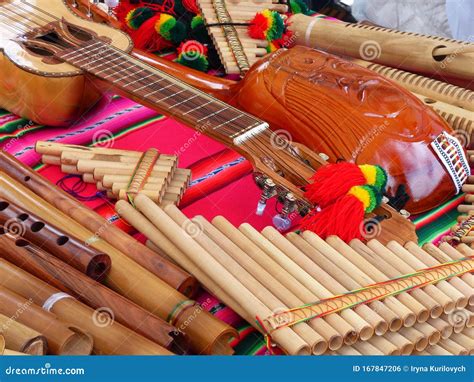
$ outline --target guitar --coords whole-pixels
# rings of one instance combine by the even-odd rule
[[[32,119],[40,118],[47,119],[51,110],[45,110],[46,103],[42,96],[50,100],[52,95],[61,98],[70,115],[79,113],[83,108],[73,91],[92,83],[89,100],[107,91],[122,95],[146,106],[159,111],[217,140],[239,152],[251,162],[255,171],[255,180],[263,189],[260,208],[269,197],[277,197],[283,204],[283,221],[294,211],[304,216],[314,207],[305,199],[303,189],[316,169],[326,163],[322,157],[301,144],[289,142],[283,137],[271,131],[267,122],[234,107],[197,89],[170,75],[128,54],[133,47],[129,37],[124,33],[108,26],[79,18],[62,2],[47,0],[0,0],[0,34],[5,37],[0,40],[0,65],[14,99],[11,110],[18,111]],[[416,239],[413,225],[385,203],[374,213],[384,218],[380,225],[380,240],[384,242],[394,239],[403,242]],[[67,114],[62,110],[57,110],[66,120]],[[5,92],[6,86],[1,86],[0,92]],[[48,98],[43,88],[48,88]]]

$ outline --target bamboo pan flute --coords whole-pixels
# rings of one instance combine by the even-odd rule
[[[0,291],[10,290],[21,296],[26,301],[31,301],[43,307],[42,311],[47,314],[58,318],[65,323],[69,323],[82,327],[93,339],[93,349],[95,354],[132,355],[172,355],[168,350],[114,321],[111,311],[104,307],[96,310],[91,308],[26,272],[1,258],[0,260]],[[51,344],[47,333],[48,344]]]
[[[196,276],[206,288],[260,330],[259,326],[254,324],[256,316],[284,310],[353,290],[371,284],[385,281],[439,263],[428,251],[411,242],[404,247],[394,241],[385,246],[372,239],[366,245],[357,240],[347,244],[335,236],[324,241],[308,230],[300,235],[292,233],[284,236],[270,226],[260,233],[246,223],[237,228],[222,217],[217,217],[210,223],[200,216],[189,220],[174,206],[159,207],[144,195],[138,195],[134,202],[137,209],[120,200],[115,207],[127,221],[149,238],[153,245]],[[457,277],[392,297],[311,320],[304,325],[280,328],[272,333],[272,339],[288,354],[300,354],[310,350],[315,354],[338,352],[369,354],[408,354],[425,351],[430,345],[448,346],[447,338],[473,324],[472,313],[466,308],[474,304],[474,291],[469,273],[461,277]],[[443,262],[462,257],[461,253],[449,245],[438,251],[446,252]],[[461,323],[452,322],[451,317],[461,311],[469,318]],[[459,335],[458,342],[465,339]]]
[[[428,106],[432,108],[446,120],[454,130],[466,132],[466,140],[469,140],[474,130],[474,117],[472,112],[474,111],[474,92],[468,89],[449,84],[445,82],[433,79],[412,73],[390,67],[356,59],[352,62],[374,71],[383,76],[396,82],[410,91]]]
[[[197,282],[193,277],[151,250],[109,222],[104,218],[80,203],[64,191],[60,190],[44,178],[2,150],[0,154],[0,167],[2,171],[31,190],[37,195],[47,201],[94,234],[90,235],[91,240],[101,239],[113,246],[119,251],[161,279],[169,285],[187,296],[192,296],[197,289]]]
[[[188,335],[191,349],[194,353],[215,354],[229,354],[233,352],[229,344],[230,339],[237,336],[237,332],[232,328],[205,311],[201,307],[178,292],[130,259],[126,255],[85,228],[75,220],[75,216],[85,217],[81,214],[77,214],[78,207],[71,201],[71,197],[64,193],[58,192],[44,180],[32,172],[20,167],[24,175],[17,174],[23,181],[34,189],[35,193],[26,188],[8,176],[0,172],[0,197],[8,201],[13,200],[21,200],[24,207],[46,221],[54,220],[57,225],[62,226],[67,234],[73,234],[81,240],[88,241],[92,247],[110,256],[112,260],[111,270],[106,279],[107,284],[111,288],[157,316],[168,321],[174,326]],[[38,197],[43,196],[65,211],[67,215]],[[143,246],[152,257],[156,258],[154,252]],[[0,163],[2,158],[11,158],[0,152]],[[96,233],[105,228],[98,226]],[[170,316],[174,312],[179,314]],[[113,242],[114,245],[121,244]]]
[[[130,329],[175,353],[183,354],[187,352],[189,348],[185,337],[171,325],[148,312],[125,298],[86,276],[42,250],[32,245],[22,238],[16,238],[10,235],[1,235],[0,242],[3,250],[0,256],[11,263],[56,288],[77,298],[94,309],[108,309],[115,320]]]
[[[42,334],[21,323],[10,317],[0,314],[0,335],[3,336],[5,342],[5,346],[11,350],[33,355],[44,355],[47,351],[47,340]]]
[[[289,18],[289,29],[296,35],[296,44],[317,48],[331,53],[363,59],[385,65],[411,71],[433,74],[442,74],[453,77],[470,80],[474,77],[474,68],[472,64],[474,57],[474,44],[441,37],[424,35],[368,25],[347,23],[343,22],[311,17],[296,13]]]
[[[74,237],[69,235],[65,235],[63,231],[51,224],[43,221],[33,214],[27,212],[16,204],[0,200],[0,224],[3,228],[3,231],[11,234],[21,236],[44,249],[88,276],[96,280],[101,281],[105,278],[110,269],[111,263],[110,257],[93,249]]]
[[[5,234],[0,236],[0,244],[2,248],[0,255],[4,259],[65,293],[72,295],[94,309],[107,309],[116,321],[128,328],[168,349],[174,353],[184,354],[188,351],[189,347],[186,339],[181,332],[177,331],[174,327],[118,294],[86,276],[80,272],[46,252],[28,242],[23,238]]]
[[[2,274],[0,281],[0,313],[27,326],[40,333],[47,339],[48,349],[51,354],[62,355],[86,355],[91,353],[93,346],[93,341],[89,334],[88,334],[77,327],[59,320],[56,315],[41,308],[41,305],[37,305],[33,299],[29,297],[27,298],[17,293],[12,289],[6,288],[6,284],[10,285],[15,284],[19,285],[25,280],[21,278],[15,278],[11,275]],[[3,266],[3,260],[0,259],[0,266]]]
[[[177,156],[161,154],[155,149],[148,150],[144,153],[137,151],[104,148],[88,147],[39,141],[35,144],[35,150],[42,155],[43,163],[61,166],[62,172],[82,175],[83,181],[87,183],[94,183],[100,191],[107,191],[108,196],[113,199],[127,200],[139,191],[143,192],[159,204],[178,203],[187,187],[190,177],[190,170],[177,168],[178,160]]]

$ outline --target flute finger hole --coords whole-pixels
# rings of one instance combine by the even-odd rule
[[[28,219],[29,217],[29,215],[25,213],[20,213],[22,214],[17,215],[17,219],[21,220],[19,221],[24,221]]]
[[[9,203],[5,201],[1,201],[0,204],[0,211],[2,211],[6,209],[9,205]]]
[[[69,240],[70,239],[66,236],[61,236],[59,237],[58,237],[56,241],[57,245],[62,246],[66,244]]]
[[[43,222],[39,221],[38,221],[32,224],[30,228],[32,232],[38,232],[42,229],[44,228],[45,224]]]
[[[31,177],[29,176],[25,176],[24,179],[25,182],[27,182],[31,180]]]

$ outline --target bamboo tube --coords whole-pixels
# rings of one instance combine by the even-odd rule
[[[469,328],[467,329],[466,329],[462,332],[453,334],[449,339],[458,344],[464,348],[470,353],[474,350],[474,331]]]
[[[0,279],[0,313],[31,328],[40,333],[47,339],[49,350],[52,354],[61,355],[86,355],[91,353],[93,345],[93,341],[91,337],[77,328],[60,321],[55,315],[44,310],[39,306],[35,304],[31,298],[27,299],[11,290],[5,287],[5,280]],[[13,275],[9,275],[2,275],[3,278],[7,277],[10,278],[10,284],[14,283],[19,284],[25,281],[20,279],[13,280]]]
[[[328,298],[334,295],[344,293],[347,291],[344,287],[316,264],[312,262],[309,258],[273,227],[267,227],[261,231],[263,236],[290,259],[302,269],[316,282],[313,291],[319,298]],[[355,308],[353,311],[369,323],[377,335],[382,335],[387,331],[388,325],[383,318],[368,307],[363,305]],[[341,317],[352,323],[358,331],[362,330],[364,325],[364,321],[362,321],[350,311],[347,312],[351,314],[345,314],[341,311]],[[365,336],[362,332],[361,339],[366,340]]]
[[[429,347],[425,350],[429,355],[453,355],[450,352],[438,345],[434,345]]]
[[[113,266],[107,278],[107,284],[113,289],[162,319],[167,319],[170,313],[179,305],[189,300],[160,279],[156,277],[130,259],[110,244],[100,239],[99,234],[113,226],[106,222],[105,226],[99,226],[95,234],[89,231],[72,218],[57,210],[52,206],[40,199],[33,193],[4,174],[0,173],[0,193],[8,201],[8,195],[15,200],[21,199],[24,207],[47,221],[54,219],[55,223],[63,227],[66,232],[73,234],[79,239],[89,242],[92,247],[111,256]],[[231,351],[228,341],[235,333],[233,329],[197,306],[193,306],[180,314],[173,326],[179,327],[186,322],[184,333],[189,336],[191,347],[195,353],[200,353],[207,349],[213,352],[215,348],[222,343]],[[56,197],[53,201],[66,210],[64,201],[69,199]],[[154,253],[143,246],[147,251],[142,253],[151,253],[152,257],[149,261],[156,259],[158,263],[164,264],[161,259],[156,258]],[[84,215],[77,213],[83,206],[70,210],[70,216],[80,215],[84,219]],[[129,241],[130,236],[121,231]],[[207,331],[202,331],[202,326],[207,326]],[[125,243],[113,243],[118,246]],[[27,183],[33,180],[33,175]],[[0,163],[2,156],[0,152]],[[136,248],[134,244],[131,249]],[[194,318],[189,320],[189,316]]]
[[[249,311],[255,316],[262,317],[266,317],[272,314],[271,310],[263,304],[231,274],[188,235],[184,234],[180,227],[163,211],[146,196],[139,194],[135,199],[136,206],[151,222],[183,251],[188,256],[192,257],[196,265],[204,270],[221,287],[225,287],[230,296],[238,302],[245,310]],[[284,350],[290,354],[309,354],[309,346],[294,332],[289,328],[283,328],[277,330],[272,333],[272,337]]]
[[[95,309],[107,309],[116,320],[126,327],[175,353],[185,353],[189,349],[189,345],[183,335],[172,326],[116,293],[39,248],[34,246],[22,238],[15,238],[9,235],[0,235],[0,245],[3,250],[0,255],[4,259],[65,293],[73,295],[89,306]]]
[[[351,240],[350,245],[375,266],[383,273],[385,274],[388,279],[399,276],[401,274],[392,265],[387,262],[370,248],[358,240]],[[397,299],[407,306],[410,310],[416,314],[417,320],[419,322],[425,322],[429,318],[430,314],[427,308],[422,304],[409,293],[404,293],[397,296]]]
[[[141,193],[145,195],[155,202],[156,203],[160,203],[161,201],[162,196],[161,191],[151,190],[142,190]],[[115,197],[121,200],[129,200],[127,190],[123,189],[119,189],[117,193],[112,192]]]
[[[300,306],[306,303],[317,299],[312,293],[308,291],[304,285],[299,282],[288,272],[276,262],[272,259],[262,250],[222,216],[218,216],[213,219],[212,224],[223,234],[227,237],[244,252],[263,268],[279,280],[281,284],[297,298],[293,303],[290,301],[289,305]],[[346,344],[353,344],[357,339],[358,335],[352,326],[345,321],[338,315],[329,315],[323,318],[325,322],[329,324],[332,330],[325,329],[332,338],[328,339],[330,349],[338,348],[342,345],[337,337],[342,335],[343,339]]]
[[[61,158],[56,156],[48,155],[42,155],[41,158],[42,163],[47,164],[61,166]]]
[[[320,263],[330,265],[330,269],[334,270],[334,266],[338,267],[341,271],[359,287],[363,287],[374,281],[351,263],[327,243],[316,235],[312,235],[312,232],[303,233],[301,237],[317,251],[312,253],[314,258],[320,258],[320,254],[330,262]],[[356,311],[373,324],[379,336],[388,330],[389,323],[393,329],[402,325],[401,321],[395,318],[392,312],[386,309],[380,301],[366,305],[362,305],[358,307]],[[348,292],[343,287],[332,293],[338,294]],[[379,314],[379,312],[388,317],[388,324]],[[300,246],[304,247],[304,243],[299,240]],[[298,238],[294,236],[294,240],[297,242]]]
[[[445,312],[450,312],[456,307],[461,308],[466,306],[469,300],[460,292],[446,281],[443,280],[436,283],[436,285],[429,285],[423,288],[423,290],[442,306]],[[419,260],[408,252],[403,246],[396,242],[389,242],[386,247],[400,260],[400,266],[405,264],[403,271],[410,269],[410,272],[415,272],[430,266]],[[432,310],[431,313],[432,319],[440,316],[442,312],[438,311],[434,315]]]
[[[69,174],[82,175],[83,173],[83,171],[79,171],[76,166],[70,165],[65,165],[61,164],[61,172]],[[46,164],[50,164],[52,163],[42,162]]]
[[[122,217],[134,227],[138,231],[151,239],[147,240],[152,244],[154,248],[166,254],[174,261],[192,274],[196,276],[201,283],[203,287],[213,294],[230,307],[238,314],[249,322],[255,328],[260,331],[262,329],[256,323],[254,318],[241,308],[241,306],[199,268],[178,248],[160,231],[145,217],[128,203],[123,201],[118,201],[116,207],[120,212]]]
[[[408,338],[414,343],[416,351],[421,351],[425,350],[429,343],[428,339],[424,334],[417,330],[413,327],[403,327],[399,332],[400,334],[406,338]]]
[[[373,346],[380,350],[384,355],[390,355],[392,356],[397,355],[401,355],[401,350],[395,345],[386,339],[382,336],[373,336],[368,342]]]
[[[465,274],[460,277],[451,278],[449,281],[456,289],[464,295],[470,305],[474,305],[474,279],[472,274]],[[435,266],[441,264],[438,260],[420,248],[415,243],[409,242],[405,244],[407,250],[421,261],[428,266]],[[453,260],[465,257],[447,243],[440,243],[440,249]]]
[[[319,18],[315,19],[301,14],[294,14],[289,19],[289,28],[296,35],[296,44],[309,46],[326,51],[330,53],[364,59],[386,65],[416,72],[435,73],[442,73],[448,76],[472,80],[473,75],[472,62],[472,53],[462,53],[466,50],[470,50],[473,45],[467,42],[418,34],[390,29],[359,24],[352,24]],[[441,46],[455,49],[457,54],[436,56],[435,50]]]
[[[336,354],[341,355],[352,355],[363,355],[358,351],[352,346],[348,346],[346,345],[337,350]]]
[[[15,351],[9,349],[5,349],[3,353],[4,356],[29,356],[30,354],[23,353]]]
[[[392,279],[401,275],[412,273],[413,269],[400,260],[386,247],[376,240],[375,239],[368,241],[367,246],[379,255],[387,263],[395,270],[393,272],[391,268],[386,270],[387,275]],[[426,287],[423,289],[414,289],[410,294],[421,304],[426,307],[426,314],[421,321],[422,322],[426,321],[430,316],[433,318],[439,317],[442,312],[441,305],[425,292]],[[451,301],[451,305],[446,302],[446,312],[451,311],[453,305]],[[428,288],[432,291],[434,289]],[[434,293],[436,296],[436,291]]]
[[[375,311],[382,315],[389,324],[389,329],[392,331],[398,331],[403,325],[404,321],[411,326],[413,325],[416,320],[415,315],[397,300],[393,297],[387,297],[384,302],[378,301],[372,302],[371,305]],[[326,240],[329,244],[360,270],[364,271],[365,274],[370,277],[371,283],[375,283],[377,281],[387,280],[387,277],[346,243],[336,236],[329,236]],[[395,306],[390,309],[385,305],[390,304]]]
[[[11,178],[5,180],[10,182],[14,188],[21,189],[16,185],[19,183],[28,188],[35,194],[44,199],[82,225],[90,232],[96,233],[93,237],[102,238],[121,252],[160,278],[171,286],[187,296],[192,296],[197,289],[197,284],[194,278],[179,268],[163,259],[120,229],[61,190],[5,152],[0,152],[0,167],[3,173],[8,174]],[[17,181],[12,182],[13,178]]]
[[[95,169],[100,168],[108,168],[113,169],[112,171],[116,169],[130,169],[133,171],[135,168],[135,163],[104,161],[82,159],[77,162],[75,166],[76,170],[82,173],[93,173]],[[173,167],[169,164],[158,161],[153,167],[153,171],[168,172],[171,174],[168,176],[172,176],[173,172]]]
[[[364,341],[359,341],[352,345],[358,352],[363,355],[384,355],[384,353],[376,347],[371,344],[371,343]]]
[[[411,91],[427,97],[441,101],[470,111],[474,111],[474,92],[468,89],[449,84],[445,82],[434,79],[398,69],[388,66],[381,65],[362,60],[356,59],[352,61],[357,64],[372,70],[396,82]]]
[[[94,178],[92,173],[86,173],[82,174],[82,179],[84,183],[96,183],[96,180]]]
[[[245,222],[238,228],[245,235],[273,260],[281,267],[286,270],[299,282],[306,287],[308,291],[313,297],[311,301],[315,301],[322,298],[323,294],[327,296],[331,294],[328,290],[315,280],[303,269],[295,262],[281,251],[251,226]],[[364,320],[364,318],[359,316],[352,311],[348,311],[347,313],[339,315],[350,325],[355,329],[359,337],[363,340],[367,340],[373,336],[374,332],[374,328]]]
[[[71,151],[63,151],[60,156],[60,160],[62,164],[71,165],[77,165],[78,162],[82,160],[101,161],[108,162],[137,164],[141,158],[144,153],[140,153],[140,156],[115,155],[111,155],[100,153],[87,153]],[[173,170],[177,165],[177,157],[168,155],[159,154],[157,164],[164,166],[170,166]]]
[[[443,348],[448,352],[451,354],[458,355],[468,355],[469,351],[462,346],[448,338],[449,339],[444,339],[439,342],[438,345]]]
[[[445,321],[440,318],[435,318],[437,319],[431,319],[427,322],[432,326],[435,327],[440,333],[442,339],[447,338],[448,338],[452,335],[453,331],[453,327],[451,326],[449,322]]]
[[[50,155],[55,156],[61,156],[61,153],[65,151],[83,153],[88,153],[108,155],[113,155],[130,156],[138,158],[143,154],[137,151],[117,149],[111,148],[95,147],[91,147],[79,145],[67,144],[53,142],[43,141],[37,141],[35,145],[35,151],[40,154]]]
[[[25,299],[29,299],[48,310],[62,321],[71,323],[85,329],[93,338],[94,354],[137,355],[171,355],[172,353],[155,343],[133,332],[114,320],[113,312],[105,307],[94,310],[71,297],[60,293],[58,289],[52,287],[44,282],[0,258],[0,282],[4,287],[12,290]]]
[[[0,313],[0,334],[5,340],[5,346],[12,350],[33,355],[44,355],[47,351],[47,343],[46,339],[42,334],[15,320]]]
[[[100,167],[94,169],[93,173],[94,179],[98,181],[103,179],[107,176],[113,175],[119,177],[126,177],[129,179],[133,173],[133,169],[125,168],[118,168]],[[169,172],[165,171],[158,171],[152,170],[149,177],[158,178],[167,178]],[[175,169],[175,175],[179,170],[180,169]]]
[[[289,308],[260,282],[260,277],[254,277],[240,264],[236,261],[222,248],[209,238],[203,230],[202,223],[195,223],[187,218],[185,215],[174,206],[170,206],[164,209],[167,215],[173,219],[180,227],[185,227],[185,232],[192,232],[192,238],[241,283],[247,289],[266,306],[274,312]],[[327,342],[315,331],[306,323],[302,323],[291,327],[301,338],[311,346],[312,353],[323,354],[327,347]]]
[[[439,330],[432,326],[427,323],[416,323],[413,328],[419,331],[424,334],[425,337],[428,338],[428,342],[431,346],[439,342],[441,338],[441,334]]]
[[[396,332],[387,332],[383,337],[393,344],[400,350],[400,354],[403,355],[409,355],[414,351],[415,345],[414,343],[413,343],[408,339]]]

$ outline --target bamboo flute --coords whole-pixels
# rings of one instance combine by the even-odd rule
[[[185,304],[187,309],[171,323],[178,328],[186,322],[184,331],[189,337],[191,347],[194,352],[199,353],[206,351],[213,353],[218,349],[227,348],[230,352],[229,338],[233,336],[235,332],[232,328],[205,311],[157,277],[150,273],[107,242],[101,239],[98,234],[94,234],[69,216],[56,209],[33,193],[7,176],[0,172],[0,195],[7,199],[22,200],[24,207],[46,221],[54,220],[59,225],[69,234],[73,234],[78,238],[86,242],[99,251],[107,254],[111,257],[113,265],[106,281],[111,288],[161,318],[168,320],[169,314],[179,306]],[[203,332],[202,328],[207,326],[208,330]],[[192,308],[187,305],[193,303]],[[0,152],[0,163],[2,156]],[[189,320],[189,316],[194,318]],[[74,215],[73,211],[70,215]]]
[[[404,327],[400,329],[399,333],[406,338],[408,338],[414,343],[415,349],[415,350],[420,351],[424,351],[429,344],[429,341],[427,337],[421,332],[413,327]]]
[[[406,266],[400,261],[384,246],[379,242],[373,239],[366,244],[368,248],[377,254],[379,263],[383,262],[384,266],[389,265],[385,268],[383,268],[384,273],[391,279],[406,274],[411,273],[411,268]],[[416,289],[410,292],[410,294],[420,305],[420,309],[417,316],[419,322],[423,322],[427,321],[429,317],[435,318],[440,316],[443,310],[440,304],[436,301],[422,289]],[[454,305],[451,301],[450,305],[447,303],[443,308],[450,312]]]
[[[397,346],[381,336],[373,336],[368,342],[373,346],[380,350],[384,355],[388,355],[392,356],[397,355],[401,355],[401,351]]]
[[[130,150],[100,147],[101,146],[95,147],[60,143],[44,141],[37,141],[35,145],[35,151],[40,154],[56,156],[61,156],[62,152],[88,153],[91,154],[115,155],[133,157],[139,158],[141,156],[141,152]]]
[[[363,355],[384,355],[384,353],[376,347],[371,344],[372,343],[361,341],[359,341],[352,345],[358,352]]]
[[[458,278],[454,278],[448,281],[442,280],[437,283],[431,288],[434,292],[438,291],[442,291],[444,295],[450,298],[444,301],[450,305],[454,302],[456,308],[462,308],[466,306],[470,297],[468,292],[469,286],[467,285]],[[386,247],[391,250],[393,254],[402,260],[414,271],[433,266],[433,261],[430,265],[414,256],[406,249],[398,243],[394,242],[389,242]],[[455,287],[456,281],[453,280],[457,280],[461,287],[467,287],[460,290]],[[441,298],[442,294],[440,292],[437,296],[432,296],[436,299]],[[471,296],[474,295],[474,288],[471,294]],[[424,288],[428,293],[428,287]]]
[[[438,345],[434,345],[429,347],[424,351],[428,354],[426,355],[452,355],[450,352]]]
[[[255,229],[247,223],[243,223],[239,228],[242,233],[255,244],[273,260],[290,273],[295,279],[303,284],[312,295],[314,301],[332,295],[329,291],[295,262]],[[366,307],[359,310],[365,314],[360,315],[354,311],[349,310],[345,313],[339,312],[340,316],[353,326],[361,340],[367,340],[373,336],[375,330],[373,324],[369,324],[366,320],[370,320],[374,316],[370,314],[366,314],[363,312],[371,309]],[[384,320],[379,316],[380,320],[375,325],[377,325]],[[386,331],[386,324],[384,328]]]
[[[3,228],[4,232],[20,236],[44,249],[79,271],[96,280],[103,281],[110,269],[111,264],[111,260],[109,256],[99,252],[70,235],[66,235],[63,231],[51,223],[43,221],[36,216],[32,212],[27,212],[16,204],[5,201],[0,199],[0,224]]]
[[[91,279],[67,264],[62,262],[53,256],[23,239],[7,235],[0,235],[0,244],[3,250],[0,254],[7,261],[65,293],[71,294],[92,308],[97,309],[107,309],[116,321],[128,328],[175,353],[183,354],[188,351],[189,346],[184,336],[171,325],[148,312],[110,289]]]
[[[61,355],[87,355],[91,353],[93,346],[93,341],[89,334],[71,325],[73,324],[60,321],[56,315],[45,310],[35,304],[32,298],[26,298],[18,294],[13,290],[5,287],[6,281],[6,277],[10,279],[8,284],[20,284],[25,281],[22,279],[14,279],[14,275],[4,274],[0,280],[0,313],[40,333],[47,339],[48,349],[52,354]]]
[[[239,264],[270,290],[278,298],[285,304],[289,306],[295,306],[302,301],[290,291],[275,277],[251,257],[249,256],[228,237],[225,235],[209,222],[201,216],[195,216],[192,220],[196,224],[203,229],[210,238],[231,257]],[[315,319],[308,322],[311,327],[324,338],[330,350],[334,350],[342,346],[343,341],[342,336],[337,333],[334,335],[334,329],[325,321],[321,319]],[[318,346],[313,353],[317,354],[323,351],[323,346]]]
[[[197,288],[196,280],[178,267],[164,259],[159,255],[152,251],[93,211],[83,205],[68,194],[58,188],[10,155],[2,151],[0,155],[0,168],[13,179],[32,190],[35,194],[41,197],[69,216],[99,237],[103,239],[127,256],[160,278],[171,286],[187,296],[192,296]]]
[[[141,157],[142,153],[139,157],[134,156],[112,155],[92,153],[85,153],[70,151],[63,151],[60,157],[61,163],[69,165],[76,165],[79,161],[83,160],[100,161],[107,161],[118,163],[126,163],[137,164]],[[177,157],[163,154],[159,154],[159,157],[156,163],[163,166],[169,166],[173,172],[177,165]]]
[[[451,354],[458,355],[468,355],[469,351],[462,346],[448,338],[449,339],[443,339],[437,344]]]
[[[262,330],[256,323],[255,318],[247,312],[231,297],[227,293],[224,289],[219,286],[189,258],[170,240],[160,231],[143,215],[134,208],[129,203],[122,201],[117,201],[116,206],[117,210],[120,211],[121,216],[137,230],[149,238],[147,245],[150,243],[157,249],[168,255],[170,259],[174,261],[192,274],[195,275],[205,289],[216,296],[227,305],[231,307],[242,317],[258,330]]]
[[[262,234],[277,247],[289,257],[298,264],[315,279],[317,279],[327,290],[322,297],[326,298],[341,294],[346,293],[347,289],[317,264],[314,262],[302,251],[273,227],[267,227],[262,230]],[[363,317],[367,316],[367,321],[373,322],[374,330],[376,335],[383,335],[387,330],[396,331],[403,325],[402,320],[393,312],[389,309],[380,301],[374,301],[367,306],[363,305],[355,307],[353,310]]]
[[[383,302],[379,301],[375,301],[370,304],[376,312],[384,316],[389,324],[390,331],[398,331],[404,324],[407,326],[411,326],[415,323],[416,319],[415,315],[407,308],[392,296],[386,298]],[[377,276],[381,279],[386,279],[383,274],[345,242],[336,236],[329,236],[326,240],[327,243],[336,250],[349,262],[354,265],[366,275],[372,283],[375,283]]]
[[[137,207],[150,221],[185,253],[193,258],[196,265],[208,274],[221,287],[225,287],[230,296],[234,299],[245,309],[251,312],[256,317],[265,317],[273,313],[247,289],[243,287],[235,277],[231,274],[188,235],[184,235],[179,226],[163,211],[146,196],[139,194],[135,199],[135,203]],[[309,354],[309,346],[293,331],[289,328],[281,328],[272,333],[272,337],[284,350],[290,354]]]
[[[164,212],[181,227],[185,227],[185,231],[193,233],[192,238],[203,248],[245,287],[258,299],[266,306],[273,311],[278,311],[282,309],[289,309],[283,302],[273,295],[258,279],[254,277],[243,267],[230,256],[226,251],[208,237],[201,225],[190,220],[179,210],[174,206],[164,207]],[[307,343],[310,345],[312,353],[323,354],[327,347],[327,342],[315,331],[306,323],[294,325],[291,329]]]
[[[288,272],[270,257],[255,244],[250,241],[247,237],[229,222],[221,216],[217,216],[212,220],[212,224],[222,233],[263,268],[279,280],[281,284],[297,298],[289,301],[293,307],[300,306],[304,304],[318,299],[303,285],[299,282]],[[353,326],[348,323],[338,315],[327,315],[329,316],[323,317],[324,321],[332,327],[332,331],[335,335],[342,336],[345,344],[352,344],[358,339],[358,335]],[[330,349],[334,350],[341,346],[340,340],[335,337],[333,339],[329,338]]]
[[[6,346],[4,337],[0,334],[0,356],[13,356],[11,355],[18,356],[25,356],[30,354],[27,354],[15,351],[8,349],[6,349]]]
[[[449,338],[456,343],[457,343],[462,346],[470,352],[468,353],[472,353],[474,349],[474,331],[470,328],[466,328],[463,332],[459,333],[455,333]]]
[[[448,322],[440,318],[435,318],[437,319],[431,319],[427,322],[434,327],[440,332],[441,338],[449,338],[453,333],[453,326]]]
[[[171,355],[172,353],[159,345],[135,333],[114,320],[113,312],[104,306],[95,310],[33,276],[1,258],[0,261],[0,283],[5,287],[43,307],[46,311],[50,312],[64,322],[68,322],[84,329],[93,337],[94,354],[136,355]],[[14,278],[23,281],[18,283]]]
[[[5,341],[5,346],[12,350],[33,355],[44,355],[47,351],[47,340],[42,334],[15,320],[0,313],[0,335],[4,337]]]
[[[400,273],[370,248],[357,239],[355,239],[348,244],[368,261],[372,263],[384,276],[384,280],[376,279],[376,282],[385,281],[390,279],[390,275],[400,276]],[[418,322],[426,322],[430,316],[429,310],[409,293],[403,293],[397,296],[397,300],[401,302],[415,314]]]
[[[287,234],[287,239],[292,243],[311,260],[319,266],[345,288],[345,291],[356,289],[358,284],[345,272],[336,266],[324,256],[314,247],[301,236],[293,233]],[[389,308],[398,314],[404,326],[412,326],[416,320],[416,318],[414,314],[396,300],[385,301]],[[400,323],[395,322],[397,328]]]

